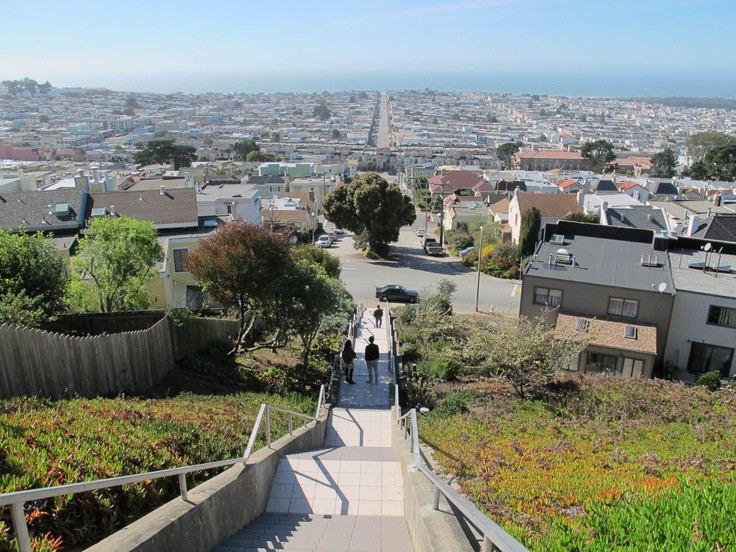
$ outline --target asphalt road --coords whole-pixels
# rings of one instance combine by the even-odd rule
[[[449,279],[457,284],[457,290],[453,296],[453,307],[458,312],[475,312],[476,289],[480,289],[478,307],[481,312],[506,311],[518,313],[521,287],[519,282],[497,279],[481,273],[479,287],[476,270],[461,266],[458,257],[431,257],[425,254],[415,233],[420,224],[416,223],[413,228],[406,227],[401,230],[399,242],[392,244],[392,252],[396,254],[397,260],[380,260],[374,261],[366,259],[361,252],[354,249],[352,236],[344,236],[327,250],[341,260],[341,277],[356,302],[369,306],[378,302],[375,296],[375,287],[391,284],[399,284],[419,291],[421,297],[436,291],[436,286],[441,279]]]

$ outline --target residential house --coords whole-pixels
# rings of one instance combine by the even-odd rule
[[[515,244],[519,243],[522,216],[533,208],[538,209],[541,215],[540,236],[547,224],[555,223],[571,214],[583,212],[576,196],[565,194],[533,194],[517,192],[510,201],[508,215],[508,222],[511,228],[511,241]]]
[[[601,210],[599,222],[603,225],[627,228],[634,228],[650,230],[656,233],[666,232],[669,231],[664,213],[660,209],[655,209],[650,206],[640,205],[642,206],[610,207],[606,207]]]
[[[428,179],[428,188],[432,194],[442,194],[455,193],[461,191],[473,191],[475,186],[483,183],[483,179],[474,172],[463,170],[454,170],[446,173],[433,176]]]
[[[579,192],[584,191],[584,182],[577,179],[569,178],[556,182],[556,185],[561,193],[565,193],[576,194]]]
[[[20,232],[41,233],[53,236],[53,243],[57,251],[67,262],[74,249],[79,231],[83,224],[88,198],[88,190],[84,188],[63,188],[58,190],[41,191],[0,192],[0,229],[15,233]]]
[[[650,198],[654,201],[666,201],[668,200],[673,201],[679,198],[679,192],[676,186],[671,181],[657,180],[652,180],[650,179],[647,186],[651,194]]]
[[[269,197],[275,195],[280,195],[284,193],[286,189],[286,182],[284,178],[280,176],[253,176],[248,179],[247,184],[254,185],[260,188],[260,197]]]
[[[554,169],[559,169],[568,171],[589,170],[591,167],[591,162],[583,157],[579,152],[555,151],[541,151],[521,150],[514,155],[514,161],[516,169],[532,171],[548,171]]]
[[[547,227],[544,240],[539,243],[532,261],[524,272],[520,310],[522,316],[539,317],[562,332],[576,331],[590,344],[570,368],[583,372],[609,372],[624,375],[650,377],[657,366],[655,362],[663,353],[668,333],[675,292],[669,267],[670,260],[664,251],[653,249],[653,232],[564,221]]]
[[[664,359],[668,374],[677,379],[692,382],[704,373],[716,370],[725,381],[736,376],[736,363],[733,358],[736,345],[736,263],[736,241],[731,239],[730,243],[679,238],[669,252],[669,262],[676,291],[671,322],[664,353]]]
[[[504,198],[489,205],[489,211],[494,220],[500,224],[502,242],[505,243],[511,242],[511,227],[508,223],[510,201],[508,198]]]
[[[649,204],[656,208],[661,209],[665,214],[669,231],[678,235],[693,236],[701,236],[706,229],[713,215],[733,215],[734,211],[724,206],[716,205],[706,200],[677,200],[675,201],[650,201]]]
[[[198,185],[196,195],[198,218],[211,220],[219,219],[225,222],[232,220],[244,220],[253,224],[260,224],[260,191],[257,186],[246,184],[223,184],[215,185],[207,184],[202,186]]]
[[[640,202],[644,203],[648,201],[650,194],[648,189],[637,182],[630,180],[628,180],[617,184],[618,190],[623,193],[635,199]]]
[[[460,196],[456,194],[452,194],[444,199],[444,212],[443,222],[445,230],[456,230],[464,226],[466,227],[473,222],[477,221],[482,223],[488,220],[489,216],[489,211],[487,206],[475,196]]]
[[[167,189],[161,188],[157,190],[123,191],[90,194],[84,220],[88,222],[97,218],[125,216],[139,220],[147,220],[153,222],[165,253],[165,259],[159,266],[159,278],[149,285],[154,309],[164,309],[185,306],[193,301],[192,297],[200,290],[194,277],[189,271],[186,262],[187,254],[197,247],[198,242],[209,234],[215,227],[199,228],[196,193],[194,188]]]

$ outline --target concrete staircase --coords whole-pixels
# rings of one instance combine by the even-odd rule
[[[388,331],[386,327],[377,328],[371,315],[365,312],[355,334],[354,347],[358,355],[355,363],[354,386],[342,381],[336,406],[330,413],[324,448],[283,457],[279,463],[265,513],[216,548],[216,552],[251,552],[272,550],[349,552],[410,552],[414,550],[404,516],[403,475],[399,453],[391,447],[391,414],[389,396],[390,377],[388,351]],[[363,352],[371,334],[380,348],[379,382],[370,384]]]

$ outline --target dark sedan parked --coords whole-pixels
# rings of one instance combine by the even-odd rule
[[[394,284],[376,288],[376,298],[382,301],[407,302],[415,303],[419,300],[419,296],[417,290],[408,289],[400,285],[392,285]]]

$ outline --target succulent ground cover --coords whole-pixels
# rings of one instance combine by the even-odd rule
[[[446,472],[453,474],[463,493],[532,550],[556,551],[659,550],[736,550],[736,395],[732,389],[713,392],[703,387],[690,387],[666,381],[607,377],[576,376],[556,380],[534,399],[521,400],[503,385],[477,382],[439,386],[440,397],[432,414],[422,417],[420,431],[423,440],[434,448],[434,458]]]
[[[309,370],[303,370],[299,364],[299,349],[296,345],[275,353],[266,350],[250,357],[228,357],[222,348],[215,347],[203,355],[189,359],[171,373],[145,397],[122,397],[53,401],[29,398],[0,401],[0,492],[5,492],[113,477],[236,457],[243,454],[261,402],[313,415],[320,382],[326,381],[332,355],[339,340],[320,337],[315,345]],[[178,495],[178,480],[174,477],[25,504],[34,551],[52,551],[88,545],[111,533]],[[0,508],[0,552],[17,550],[11,529],[9,508]],[[286,415],[272,413],[272,435],[282,435],[289,429]],[[211,476],[215,471],[187,476],[189,488]]]

